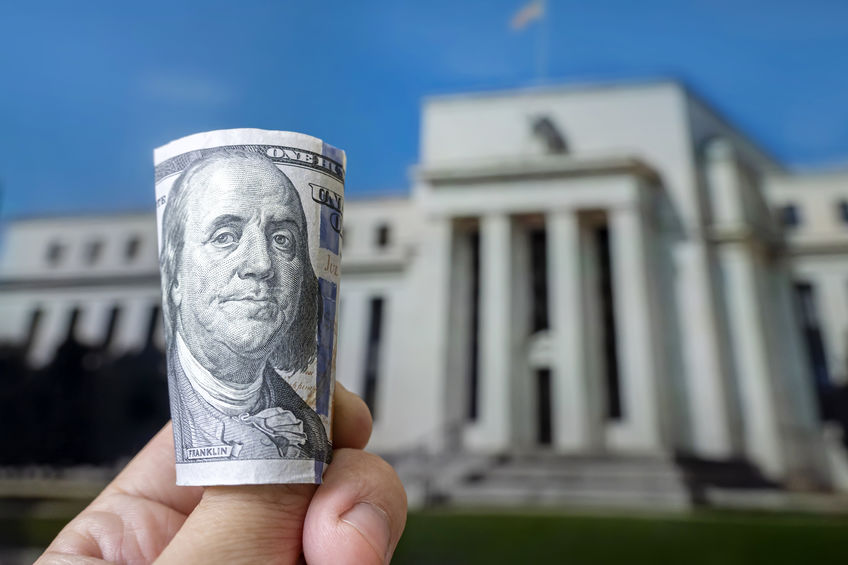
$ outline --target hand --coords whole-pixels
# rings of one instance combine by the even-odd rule
[[[72,520],[59,534],[36,564],[148,563],[157,560],[162,564],[227,563],[298,563],[304,558],[311,564],[364,564],[388,562],[404,528],[406,517],[406,494],[393,469],[379,457],[362,451],[371,434],[371,416],[363,401],[337,383],[333,427],[334,457],[325,474],[323,485],[277,485],[194,487],[176,487],[173,436],[169,422],[85,510]]]

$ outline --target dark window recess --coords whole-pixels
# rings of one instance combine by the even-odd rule
[[[68,321],[66,333],[66,342],[76,341],[76,333],[77,327],[81,313],[80,308],[73,308],[70,314]]]
[[[127,241],[125,252],[125,259],[128,261],[135,259],[138,254],[141,242],[140,238],[134,237]]]
[[[88,244],[86,251],[86,263],[91,265],[97,262],[100,257],[102,253],[103,243],[102,241],[93,241]]]
[[[389,226],[385,224],[381,224],[377,229],[377,245],[379,248],[383,248],[387,247],[390,243],[391,235]]]
[[[547,446],[552,444],[552,425],[551,372],[549,369],[541,369],[536,372],[537,386],[537,440],[538,444]]]
[[[116,306],[111,309],[105,334],[103,339],[102,346],[105,349],[111,345],[120,317],[120,308]]]
[[[468,420],[473,421],[478,418],[479,408],[479,344],[480,322],[480,240],[479,231],[469,235],[469,240],[471,260],[471,267],[470,280],[471,286],[470,313],[471,325],[468,346],[469,359],[467,384],[468,383],[467,395],[468,400],[466,416]]]
[[[52,266],[57,266],[61,261],[64,255],[65,250],[63,245],[57,242],[53,242],[48,246],[46,258],[49,265]]]
[[[802,331],[808,355],[808,360],[815,382],[817,389],[820,393],[830,385],[830,378],[825,347],[817,311],[814,289],[810,283],[796,283],[795,291]]]
[[[848,201],[843,200],[839,202],[839,217],[842,223],[848,224]]]
[[[612,268],[609,231],[606,226],[595,229],[599,263],[599,281],[600,307],[603,337],[603,346],[606,390],[606,418],[610,420],[622,420],[623,412],[620,391],[620,385],[619,364],[617,350],[617,338],[612,281]]]
[[[367,337],[364,382],[364,389],[363,398],[370,410],[373,418],[377,418],[376,401],[378,378],[384,299],[379,297],[371,299],[370,305],[369,324]]]
[[[162,323],[162,315],[160,306],[156,305],[151,308],[150,315],[146,331],[145,340],[145,348],[149,348],[154,346],[154,339],[156,334],[156,330],[159,324]]]
[[[546,232],[543,228],[530,231],[531,293],[532,291],[531,326],[533,333],[549,328],[548,299],[547,245],[546,240]]]
[[[39,308],[32,312],[32,313],[26,339],[24,346],[24,352],[28,352],[33,348],[43,316],[43,311]]]
[[[786,227],[797,227],[800,223],[800,215],[798,207],[792,203],[781,207],[780,210],[780,217],[782,224]]]

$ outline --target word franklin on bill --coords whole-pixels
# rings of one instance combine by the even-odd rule
[[[332,454],[331,427],[336,345],[344,178],[346,163],[345,153],[309,135],[253,129],[235,129],[196,134],[172,142],[154,151],[158,235],[170,398],[176,453],[177,485],[204,485],[283,483],[319,483]]]

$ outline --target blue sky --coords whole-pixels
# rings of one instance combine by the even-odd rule
[[[0,216],[153,208],[152,148],[193,132],[232,127],[302,130],[348,150],[348,195],[406,191],[408,168],[417,161],[420,100],[430,94],[518,87],[539,83],[535,66],[537,28],[513,33],[507,22],[526,0],[448,1],[233,1],[41,2],[3,2],[0,8]],[[622,78],[678,77],[687,81],[734,122],[790,166],[808,168],[848,163],[848,2],[840,0],[549,0],[549,83],[569,83]]]

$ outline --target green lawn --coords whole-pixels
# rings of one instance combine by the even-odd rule
[[[764,563],[771,565],[786,564],[848,564],[848,518],[720,513],[698,514],[686,517],[634,517],[527,515],[510,514],[492,515],[439,512],[425,512],[410,515],[405,533],[395,555],[394,564],[558,563],[579,564],[714,564],[718,565]]]
[[[3,517],[0,521],[0,548],[13,547],[46,547],[55,536],[69,520],[65,519],[54,518],[24,519],[18,520]]]
[[[558,563],[581,564],[710,564],[721,565],[763,563],[770,565],[791,564],[848,564],[848,517],[837,518],[764,514],[703,513],[687,516],[640,517],[503,513],[495,515],[453,512],[430,511],[411,514],[403,537],[393,560],[394,564]],[[33,547],[46,545],[64,524],[62,520],[18,520],[0,519],[0,546],[15,545]]]

